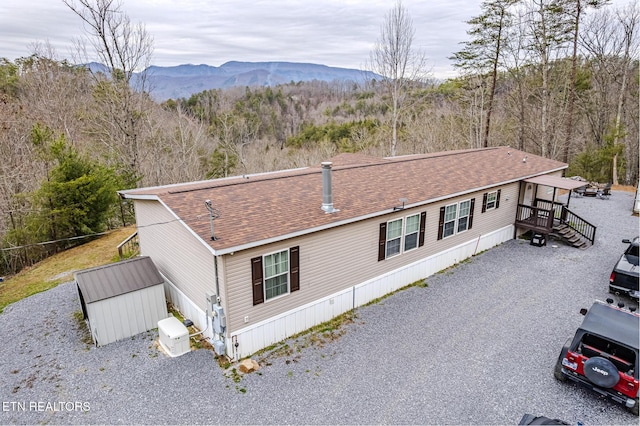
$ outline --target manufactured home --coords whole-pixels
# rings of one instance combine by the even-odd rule
[[[550,232],[553,220],[572,214],[566,205],[556,203],[560,189],[570,190],[583,184],[562,177],[567,164],[504,147],[497,147],[378,159],[360,154],[342,154],[319,166],[157,187],[120,191],[120,195],[134,203],[141,254],[152,258],[164,280],[167,298],[211,338],[217,352],[236,360],[435,273],[477,253],[514,238],[528,230],[544,234]]]

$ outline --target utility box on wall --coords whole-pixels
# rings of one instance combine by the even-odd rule
[[[226,326],[226,316],[223,308],[219,305],[214,305],[213,314],[213,328],[214,332],[220,334],[224,333]]]

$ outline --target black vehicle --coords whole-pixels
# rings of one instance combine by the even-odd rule
[[[525,414],[517,425],[569,425],[569,423],[559,419],[555,419],[549,418],[545,416],[536,416],[532,414]]]
[[[637,237],[631,241],[627,239],[621,241],[629,245],[615,266],[610,276],[609,292],[615,294],[625,294],[637,299],[640,299],[639,284],[639,238]]]
[[[560,381],[571,380],[625,406],[631,412],[638,415],[640,381],[638,373],[640,337],[640,315],[633,309],[624,309],[624,305],[612,306],[613,300],[607,299],[608,304],[596,301],[589,310],[582,309],[585,318],[572,339],[568,339],[562,349],[554,370],[554,377]]]

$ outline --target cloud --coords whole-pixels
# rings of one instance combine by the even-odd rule
[[[391,1],[368,0],[218,0],[214,1],[196,0],[123,0],[122,8],[134,23],[142,22],[154,39],[154,56],[152,61],[155,65],[168,66],[188,63],[218,65],[231,60],[244,61],[276,61],[309,62],[349,68],[361,68],[365,66],[386,15],[393,6]],[[73,40],[83,35],[83,27],[80,19],[59,0],[2,0],[0,7],[0,27],[3,33],[0,42],[0,56],[11,60],[31,54],[30,47],[37,41],[49,41],[62,58],[69,58],[73,48]],[[466,36],[466,21],[479,13],[479,2],[466,0],[404,0],[403,4],[412,18],[416,32],[414,47],[423,49],[436,73],[453,73],[449,58]]]

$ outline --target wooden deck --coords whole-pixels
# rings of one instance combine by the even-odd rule
[[[554,220],[556,225],[564,225],[579,235],[584,239],[593,245],[595,240],[596,227],[571,211],[564,205],[541,200],[538,207],[521,204],[518,204],[517,213],[515,224],[517,226],[541,234],[548,236],[554,230]]]
[[[553,228],[554,215],[554,211],[548,209],[520,204],[518,206],[516,220],[515,222],[516,226],[524,228],[539,233],[546,235],[550,233]]]

